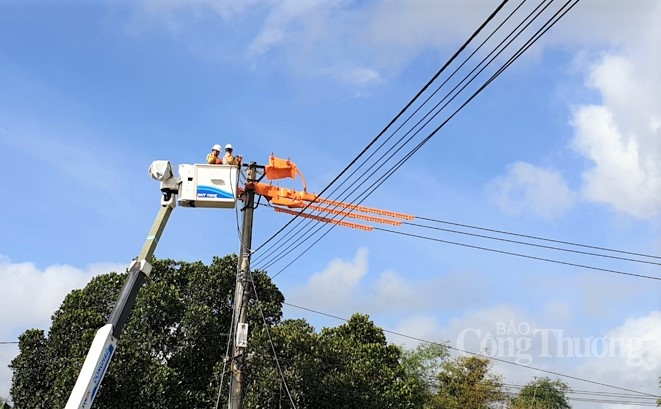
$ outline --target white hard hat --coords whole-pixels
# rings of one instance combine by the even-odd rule
[[[225,146],[225,150],[230,149],[232,149],[233,151],[233,146],[230,144],[228,144]]]
[[[213,150],[221,151],[222,149],[221,145],[217,144],[216,144],[212,147],[212,151]]]

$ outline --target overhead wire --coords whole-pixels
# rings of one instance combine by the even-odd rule
[[[427,344],[442,346],[454,351],[484,358],[510,365],[553,375],[560,377],[618,390],[626,392],[630,392],[640,396],[646,396],[661,399],[661,396],[605,383],[565,374],[559,372],[526,365],[506,360],[501,358],[493,357],[480,353],[468,351],[448,344],[431,341],[399,332],[381,328],[383,332],[420,342]],[[295,308],[343,321],[348,323],[349,319],[310,308],[301,306],[286,302],[282,304]]]
[[[625,254],[642,257],[658,259],[661,259],[661,256],[647,254],[627,251],[610,248],[596,246],[580,243],[553,239],[530,235],[521,234],[508,231],[482,227],[478,226],[437,219],[416,215],[415,219],[420,220],[424,220],[437,223],[450,225],[472,229],[513,236],[567,245],[616,253]]]
[[[227,370],[226,366],[229,361],[229,353],[234,343],[236,320],[241,314],[244,307],[242,302],[238,314],[236,311],[236,303],[233,303],[232,308],[232,315],[226,348],[225,355],[221,372],[215,409],[219,408],[223,385],[224,383],[224,376]],[[235,219],[240,246],[240,254],[238,256],[238,262],[236,268],[236,276],[238,281],[240,278],[240,263],[244,251],[252,251],[244,240],[243,233],[239,221],[239,212],[235,205]],[[242,300],[246,290],[244,286],[240,296]],[[248,180],[246,174],[245,177],[241,171],[239,175],[244,178],[247,183]],[[252,205],[256,207],[259,205],[259,199],[257,203]],[[234,190],[232,194],[236,197]],[[241,210],[245,212],[245,207]],[[235,294],[235,297],[240,295]],[[245,204],[248,206],[252,204]]]
[[[510,0],[503,0],[487,18],[458,49],[451,57],[399,112],[376,137],[372,139],[364,149],[318,194],[321,196],[343,176],[388,130],[418,99],[455,60],[493,19]],[[293,223],[296,218],[293,218],[255,249],[255,251],[259,251],[267,244],[284,231],[287,227]],[[304,208],[301,212],[307,210]],[[299,225],[301,221],[299,218]]]
[[[492,240],[541,248],[572,253],[619,260],[646,264],[659,265],[661,266],[661,262],[657,262],[635,259],[627,257],[622,257],[585,251],[571,249],[554,246],[544,245],[517,240],[513,240],[485,235],[466,232],[457,230],[434,227],[416,223],[406,222],[402,222],[402,224],[434,230],[464,235]]]
[[[595,267],[582,264],[561,261],[540,257],[505,251],[492,249],[444,240],[431,238],[423,236],[400,232],[378,227],[373,229],[399,234],[456,245],[494,252],[543,261],[559,264],[600,271],[635,277],[656,280],[661,280],[659,277],[620,271],[618,270]],[[330,226],[324,234],[316,240],[288,264],[272,276],[273,278],[279,275],[324,237],[334,226]],[[587,254],[597,256],[637,262],[651,264],[659,264],[659,263],[606,255],[597,255],[599,254],[557,248],[553,248],[555,250],[570,251],[570,252]],[[385,173],[377,186],[372,191],[376,188],[393,173],[392,168],[389,172]],[[577,4],[579,0],[575,0],[571,6],[562,12],[561,17]],[[659,258],[656,256],[645,255],[638,253],[626,252],[620,251],[623,253],[636,254],[641,256]],[[394,170],[398,169],[404,162],[400,162]],[[544,246],[536,245],[534,246],[551,248],[550,246]],[[321,229],[324,226],[319,226],[315,232]],[[532,43],[528,42],[526,47],[529,47]],[[520,244],[533,245],[528,243],[518,243]],[[593,246],[585,246],[587,247],[600,248]],[[552,26],[549,25],[544,32]],[[499,240],[508,241],[505,238]],[[556,15],[562,11],[563,10],[559,10]],[[507,64],[512,64],[509,60]],[[267,269],[273,262],[266,267]],[[363,203],[362,200],[357,203]],[[470,233],[461,233],[465,235]],[[436,131],[441,127],[439,126]],[[493,76],[490,80],[494,78]],[[431,134],[428,138],[432,136]],[[424,140],[421,144],[425,142]],[[569,4],[570,2],[565,3]]]
[[[254,282],[253,275],[249,270],[248,272],[249,276],[249,280],[252,286],[253,291],[257,305],[259,311],[265,327],[269,343],[277,368],[280,378],[283,383],[288,397],[291,404],[294,409],[296,409],[296,406],[294,402],[289,388],[282,369],[273,340],[271,333],[271,329],[269,324],[266,319],[264,312],[261,306],[256,286]]]
[[[351,204],[361,203],[370,195],[405,163],[409,159],[462,109],[511,64],[516,59],[554,25],[570,10],[581,0],[569,0],[553,15],[552,19],[548,21],[504,64],[462,104],[425,138],[403,157],[393,166],[384,172],[370,188],[363,191]],[[280,252],[275,260],[271,260],[265,267],[266,269],[290,253],[312,235],[325,226],[322,226],[304,236],[298,237],[299,244],[291,247],[286,251]],[[511,33],[497,46],[500,47],[507,39],[511,40],[506,44],[508,45],[526,29],[532,21],[530,21],[512,38]],[[327,226],[326,232],[309,246],[297,257],[293,261],[297,260],[301,256],[329,232],[334,228],[334,225]],[[461,88],[460,92],[481,73],[487,65],[494,61],[505,48],[502,48],[472,79]],[[527,18],[515,28],[513,32],[521,28],[523,23],[528,20],[539,7],[529,14]],[[275,274],[279,274],[293,263],[289,263],[286,267]],[[403,144],[407,144],[413,136],[420,132],[420,128],[414,135]],[[478,66],[493,54],[491,52]],[[540,10],[534,18],[540,17]],[[451,98],[454,99],[459,94],[457,93]],[[368,181],[363,180],[360,186]]]
[[[565,261],[502,250],[437,238],[374,226],[374,230],[442,243],[471,248],[479,250],[486,251],[541,261],[587,269],[656,280],[661,280],[660,277],[639,274],[575,263]],[[660,263],[626,257],[620,257],[560,247],[543,245],[519,240],[513,240],[461,231],[452,229],[447,229],[407,222],[401,224],[463,235],[521,245],[596,257],[607,258],[637,263],[661,265]],[[543,240],[555,242],[560,242],[575,246],[596,248],[607,251],[630,254],[636,254],[642,257],[657,257],[651,255],[593,246],[589,246],[577,243],[565,242],[533,236],[527,236],[538,240]],[[274,274],[270,278],[276,278],[282,270]],[[527,235],[522,235],[514,233],[508,234],[525,237]],[[481,230],[494,231],[493,229],[480,228]],[[317,244],[315,240],[311,245]],[[321,223],[317,228],[321,229]],[[457,222],[452,224],[459,225]],[[507,232],[498,231],[502,233]]]
[[[514,11],[510,13],[475,50],[464,61],[442,84],[438,86],[434,92],[405,120],[403,124],[398,127],[384,142],[389,141],[392,136],[404,126],[431,98],[434,95],[458,72],[460,68],[464,66],[476,52],[480,50],[487,40],[491,38],[504,24],[527,0],[524,0]],[[493,50],[463,79],[444,97],[426,114],[414,125],[413,129],[419,126],[431,113],[435,109],[453,93],[468,77],[494,53],[496,49],[500,47],[507,39],[511,37],[513,33],[521,27],[525,21],[535,13],[543,3],[541,3],[507,36],[501,42],[497,47]],[[405,136],[410,134],[412,130],[410,130],[401,138],[373,164],[363,173],[367,173],[372,170],[375,165],[380,165],[381,161],[385,160],[388,154],[402,141]],[[433,118],[439,114],[441,110],[447,106],[458,94],[458,93],[453,97],[423,125],[423,127],[429,123]],[[369,156],[350,176],[354,174],[365,164],[367,160],[371,159],[374,155],[381,147],[378,147],[376,151]],[[422,127],[421,127],[401,145],[403,148],[415,136],[421,131]],[[349,188],[353,187],[357,181],[355,181],[345,190],[351,192],[340,200],[344,200],[352,192],[358,190],[349,191]],[[336,191],[347,181],[344,181],[330,193],[332,193]],[[369,179],[364,177],[363,180],[359,187],[366,183]],[[470,84],[477,76],[476,74],[466,85]],[[520,30],[516,37],[524,30]],[[501,49],[497,56],[505,49]],[[549,2],[546,7],[551,4]],[[282,243],[281,246],[285,244],[286,243]]]
[[[656,406],[655,397],[644,396],[628,393],[617,393],[601,391],[593,391],[579,390],[571,388],[563,392],[567,400],[572,401],[582,401],[596,403],[617,403],[625,405],[633,405]],[[524,388],[530,387],[527,385],[505,384],[502,386],[510,391],[510,395],[514,397]]]
[[[343,181],[332,190],[329,194],[331,195],[335,193],[371,159],[391,138],[421,110],[430,100],[468,61],[495,33],[513,14],[517,10],[527,1],[525,0],[511,13],[510,13],[492,33],[463,61],[460,66],[451,73],[420,105],[405,119],[403,123],[388,136],[363,162],[359,164],[357,168],[347,176],[347,179]],[[436,74],[425,86],[408,105],[409,107],[432,82],[436,80],[441,73],[445,70],[477,35],[504,5],[507,2],[503,2],[496,10],[473,34],[464,44]],[[369,172],[383,160],[384,160],[403,138],[402,136],[393,146],[380,156],[364,173],[366,174]],[[293,237],[297,237],[296,233],[290,232],[289,239],[283,241],[269,253],[264,254],[264,258],[271,254],[276,253],[278,249],[286,245]],[[388,128],[390,128],[402,113],[401,113],[391,121],[386,128],[383,129],[377,138],[381,137]],[[303,226],[297,230],[300,231],[310,224],[313,220],[307,219]],[[431,113],[429,112],[420,120],[413,127],[417,126]],[[298,236],[298,238],[294,243],[304,240],[305,236]],[[355,180],[347,189],[347,190],[355,185]],[[369,179],[365,178],[360,186]],[[299,220],[298,227],[303,222]],[[259,261],[260,256],[258,256],[256,261]],[[292,249],[294,249],[299,246],[293,246]],[[446,100],[447,96],[440,101]],[[410,134],[409,130],[405,135]],[[291,248],[287,253],[292,252]],[[271,265],[267,262],[267,267]],[[303,209],[302,212],[307,209]],[[318,228],[315,232],[319,230]]]
[[[524,52],[555,24],[570,10],[581,0],[575,0],[573,1],[567,1],[562,9],[558,10],[552,18],[538,30],[538,32],[530,39],[495,73],[456,110],[424,139],[403,157],[400,160],[396,165],[392,167],[381,176],[371,190],[364,191],[362,195],[355,199],[353,203],[361,203],[375,190],[408,160],[450,120],[487,86],[519,57]],[[343,174],[347,172],[349,168],[353,166],[361,156],[365,154],[370,147],[382,136],[403,113],[421,94],[435,79],[435,77],[415,97],[384,129],[357,157],[353,159],[347,167],[321,191],[320,195],[330,188],[333,184],[337,182]],[[276,259],[270,259],[264,264],[266,269],[282,259],[284,255],[289,254],[295,246],[290,246],[288,252],[283,255],[283,252],[277,251],[281,248],[273,245],[265,252],[259,254],[263,254],[263,259],[276,253],[279,255]],[[294,218],[288,221],[284,226],[268,239],[259,246],[255,251],[260,250],[263,248],[277,236],[281,234],[293,223],[296,218]],[[600,385],[624,390],[628,390],[628,389],[586,380],[583,379],[562,374],[558,374],[551,371],[546,371],[542,370],[542,371],[559,375],[572,379],[590,382]],[[630,275],[639,277],[655,279],[659,279],[660,278],[623,272],[615,270],[596,268],[592,268],[599,270],[620,274]],[[323,235],[315,240],[308,248],[285,267],[286,268],[299,258],[303,254],[325,236],[334,226],[332,224]],[[585,268],[590,268],[592,267],[571,263],[561,262],[559,263]],[[324,225],[318,224],[319,227],[312,233],[318,232]],[[533,257],[505,252],[508,254],[522,256],[532,258],[536,257]],[[307,220],[304,227],[310,225],[313,221]],[[483,71],[481,70],[470,80],[472,81]],[[384,159],[386,155],[383,155],[372,167],[379,161]],[[299,227],[303,223],[301,219],[298,219],[298,223]],[[303,242],[309,240],[311,236],[309,236],[301,241]],[[290,242],[282,240],[280,244],[287,244]],[[274,277],[281,273],[285,269],[281,270],[272,277]],[[415,136],[423,128],[421,128],[412,135]],[[406,145],[411,139],[410,137],[402,146]],[[537,246],[540,247],[545,247],[555,249],[557,249],[550,246]],[[545,261],[558,262],[556,261],[537,258]],[[487,65],[491,63],[499,54],[497,54]],[[363,199],[359,202],[356,201],[363,195]],[[613,257],[629,261],[632,261],[625,258]],[[461,88],[460,92],[464,90],[467,84]],[[376,228],[380,230],[388,231],[388,229]],[[429,122],[428,120],[422,127],[426,126]],[[502,360],[504,362],[512,364],[517,364]],[[531,368],[527,366],[518,364],[519,366],[523,366],[527,368]],[[652,262],[646,262],[650,264],[659,264]],[[356,173],[356,169],[350,176]],[[307,207],[300,211],[306,211]],[[453,99],[459,94],[457,93],[452,99]],[[373,154],[368,157],[372,159]],[[462,352],[470,353],[467,350]],[[444,70],[448,64],[446,64],[443,69]],[[495,251],[492,249],[487,249],[490,251]],[[501,4],[502,7],[506,1]],[[391,231],[400,234],[400,232]],[[595,248],[594,246],[585,246]],[[297,237],[292,235],[289,237]],[[357,190],[355,189],[350,194]],[[452,244],[457,244],[455,243],[448,242]],[[345,181],[341,183],[346,183],[346,179]],[[636,391],[631,392],[640,393]],[[402,138],[398,141],[401,142]],[[577,251],[573,252],[582,253]],[[370,171],[373,168],[369,168]],[[588,254],[587,252],[581,252]],[[538,368],[532,368],[539,370]],[[487,23],[485,22],[483,26]],[[437,112],[434,116],[438,114]]]
[[[397,165],[390,168],[390,170],[385,172],[377,182],[376,185],[373,185],[371,190],[367,190],[362,193],[363,200],[368,196],[389,177],[407,160],[425,143],[461,109],[480,92],[484,89],[484,87],[498,75],[502,72],[502,66],[501,69],[484,85],[477,91],[461,106],[443,123],[433,132],[424,140],[415,147],[413,151],[409,152],[406,156],[399,161]],[[523,22],[522,22],[503,40],[501,42],[496,49],[503,45],[505,41],[511,38],[507,45],[511,44],[512,41],[522,33],[524,29],[528,27],[528,25],[533,21],[529,21],[525,26],[526,27],[521,28],[524,23],[538,10],[541,4],[530,13]],[[505,49],[503,47],[478,73],[479,74],[474,75],[472,79],[462,87],[461,91],[475,79],[484,69],[489,64]],[[483,64],[489,57],[493,55],[493,50],[488,56],[483,59],[477,67],[472,70],[469,76],[474,73],[476,68]],[[413,137],[419,133],[422,128],[420,128],[405,142],[404,142],[403,146],[407,144]],[[441,102],[446,99],[450,94],[456,90],[458,86],[465,81],[467,77],[458,84],[453,89]],[[550,3],[548,3],[545,8],[544,8],[539,12],[537,14],[534,18],[538,18],[541,13]],[[427,116],[427,114],[424,118],[419,121],[415,126],[417,127]],[[360,188],[363,184],[367,182],[367,178],[364,178],[362,183],[359,186]],[[451,99],[448,103],[452,101],[453,99],[457,97],[458,93],[456,93]],[[516,32],[516,29],[520,31],[512,38],[512,34]],[[535,40],[540,37],[539,30],[536,36]],[[281,259],[284,255],[282,252],[279,256]],[[303,240],[303,237],[299,237],[298,241]],[[426,126],[433,117],[425,123]],[[403,137],[397,142],[399,143],[405,137]],[[285,252],[285,254],[292,251],[291,247],[288,252]],[[382,155],[381,161],[386,155]],[[518,58],[519,53],[514,55]],[[444,109],[447,105],[447,102],[443,107]],[[439,110],[434,116],[441,112]],[[332,230],[332,226],[327,230]],[[529,40],[527,44],[531,44]],[[349,192],[346,196],[353,192]],[[438,103],[434,109],[439,105]],[[354,182],[353,186],[357,182]],[[512,60],[510,59],[510,64]],[[409,131],[407,135],[411,132]],[[355,199],[354,201],[354,202],[358,199]]]

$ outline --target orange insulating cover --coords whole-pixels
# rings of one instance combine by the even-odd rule
[[[317,197],[315,200],[316,203],[326,204],[334,206],[338,206],[348,208],[352,211],[359,211],[363,212],[376,214],[389,217],[398,218],[406,220],[412,220],[416,217],[411,215],[390,211],[368,207],[336,201],[334,200]]]
[[[382,218],[373,216],[365,215],[328,207],[318,206],[310,204],[307,208],[309,209],[332,214],[369,221],[396,226],[400,226],[403,221]]]
[[[372,231],[374,227],[334,219],[329,218],[300,212],[282,208],[274,207],[274,211],[302,217],[324,222],[330,223],[346,227],[349,227],[365,231]]]
[[[295,179],[296,173],[296,165],[290,161],[283,159],[274,157],[274,155],[271,155],[269,161],[269,165],[265,166],[265,174],[267,179],[270,180],[286,178],[290,178]]]

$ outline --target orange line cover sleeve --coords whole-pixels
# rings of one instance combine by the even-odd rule
[[[315,210],[332,214],[342,215],[348,217],[369,221],[374,222],[396,226],[400,226],[402,223],[402,221],[382,218],[378,217],[360,214],[349,211],[313,205],[308,205],[309,209]]]
[[[274,211],[302,217],[324,222],[340,225],[341,226],[355,228],[361,230],[367,231],[371,231],[374,229],[372,227],[355,223],[348,222],[341,220],[337,220],[324,217],[320,216],[313,215],[283,208],[273,207]]]
[[[411,220],[415,219],[415,216],[409,215],[402,213],[391,211],[384,210],[363,206],[346,203],[323,198],[317,196],[314,201],[320,203],[347,208],[358,211],[375,214],[407,220]]]

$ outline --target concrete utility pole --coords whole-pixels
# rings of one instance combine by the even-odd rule
[[[231,368],[232,374],[230,383],[228,405],[228,409],[240,409],[242,401],[243,375],[242,371],[245,358],[245,350],[247,346],[248,327],[247,322],[247,313],[249,285],[248,277],[250,273],[250,264],[255,190],[248,184],[256,181],[256,165],[253,161],[248,169],[244,202],[242,229],[239,263],[239,271],[237,275],[234,302],[234,314],[233,318],[234,334],[233,354],[231,361]]]

